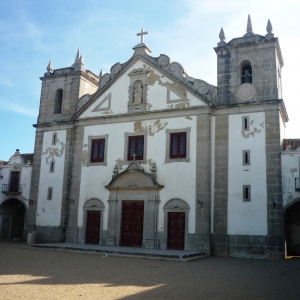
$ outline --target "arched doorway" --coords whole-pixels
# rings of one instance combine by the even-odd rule
[[[7,240],[13,240],[14,238],[18,238],[23,239],[24,235],[25,226],[26,208],[23,202],[15,198],[11,198],[3,202],[0,206],[0,239]]]
[[[300,256],[300,198],[295,198],[292,202],[285,210],[284,215],[284,225],[285,229],[286,245],[286,255],[289,256]]]

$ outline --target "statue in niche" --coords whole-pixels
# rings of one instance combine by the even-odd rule
[[[136,86],[135,90],[134,91],[134,103],[139,104],[141,104],[143,99],[143,89],[142,84],[138,83]]]
[[[245,74],[243,76],[242,74],[243,82],[244,83],[252,83],[252,77],[251,79],[252,75],[250,73],[249,75],[249,70],[245,70]]]

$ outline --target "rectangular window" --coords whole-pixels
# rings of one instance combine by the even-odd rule
[[[57,138],[57,134],[55,133],[53,133],[52,138],[52,145],[56,145]]]
[[[250,165],[250,150],[244,150],[243,153],[243,165]]]
[[[52,200],[53,192],[53,188],[51,187],[48,188],[47,196],[47,200]]]
[[[171,133],[170,136],[171,143],[170,144],[170,158],[186,158],[186,132],[181,132],[177,133]]]
[[[94,139],[96,140],[92,140],[91,158],[91,162],[104,162],[105,146],[105,139]]]
[[[249,185],[243,185],[243,201],[251,201],[251,186]]]
[[[128,158],[127,156],[128,161],[137,160],[143,160],[144,146],[144,136],[129,136],[128,139]]]
[[[242,119],[242,130],[244,131],[248,131],[250,130],[249,117],[250,116],[243,116]]]
[[[50,161],[50,172],[53,173],[54,171],[55,161]]]

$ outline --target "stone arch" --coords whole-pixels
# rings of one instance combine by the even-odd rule
[[[63,93],[63,89],[57,89],[55,96],[54,113],[55,114],[60,114],[62,110]]]
[[[103,222],[105,206],[103,202],[100,199],[96,198],[91,198],[84,203],[83,208],[83,224],[81,236],[83,237],[83,243],[86,243],[87,224],[88,218],[88,211],[100,211],[100,221],[99,228],[100,226],[99,235],[99,245],[105,245],[105,240],[103,234]]]
[[[286,255],[289,256],[300,256],[300,197],[297,197],[285,204],[283,208],[284,214],[283,212],[284,226],[284,231],[286,243]]]
[[[189,216],[190,208],[186,201],[182,199],[178,198],[173,198],[166,202],[163,209],[164,213],[164,242],[165,248],[168,248],[168,227],[169,221],[168,219],[169,213],[176,212],[183,212],[185,215],[185,223],[184,244],[184,250],[188,250],[188,234],[189,220]]]
[[[100,199],[96,198],[92,198],[88,200],[84,203],[83,208],[85,210],[95,210],[104,209],[105,207],[103,203]]]
[[[22,199],[16,198],[8,198],[3,201],[0,205],[0,239],[6,239],[13,240],[14,238],[22,240],[26,238],[26,234],[27,212],[27,206],[26,202]]]
[[[168,200],[164,207],[164,210],[170,210],[175,209],[177,211],[183,211],[190,210],[189,205],[183,200],[179,198],[175,198]]]

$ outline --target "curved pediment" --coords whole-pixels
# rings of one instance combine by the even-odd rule
[[[134,162],[132,162],[125,171],[120,173],[114,177],[106,188],[109,189],[123,188],[130,189],[160,189],[164,187],[158,183],[155,178],[155,176],[144,171],[144,169],[140,167],[138,163]]]

